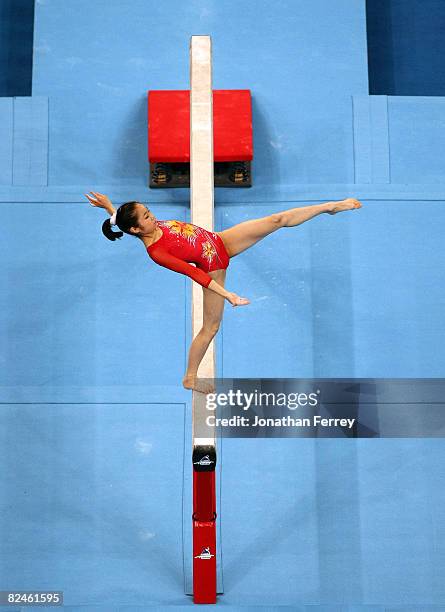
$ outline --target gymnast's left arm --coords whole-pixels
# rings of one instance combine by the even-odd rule
[[[246,298],[240,297],[236,293],[227,291],[225,288],[220,285],[214,280],[212,279],[208,286],[208,288],[219,294],[230,302],[232,306],[246,305],[251,302]]]
[[[154,261],[160,265],[174,271],[188,276],[193,280],[203,286],[217,293],[229,301],[233,306],[246,305],[250,303],[248,299],[239,297],[234,293],[228,291],[221,285],[214,280],[205,272],[199,268],[192,265],[169,253],[161,248],[149,253],[149,257]]]

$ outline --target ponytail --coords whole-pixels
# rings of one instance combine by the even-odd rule
[[[118,232],[113,231],[112,228],[111,224],[110,219],[106,219],[102,225],[102,231],[106,238],[107,238],[112,241],[119,239],[123,236],[123,232],[120,231]]]
[[[117,232],[112,230],[111,217],[105,220],[102,225],[102,232],[106,238],[112,241],[122,238],[124,233],[135,236],[134,232],[130,232],[130,228],[137,225],[137,213],[136,206],[141,203],[135,201],[129,201],[131,202],[126,202],[119,207],[114,216],[113,225],[117,225],[120,231]]]

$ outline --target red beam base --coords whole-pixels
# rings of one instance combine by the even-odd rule
[[[193,471],[193,585],[194,603],[201,604],[216,604],[217,581],[216,576],[216,506],[215,471],[201,472]]]

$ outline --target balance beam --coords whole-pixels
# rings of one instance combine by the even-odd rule
[[[216,603],[217,582],[216,577],[216,488],[215,477],[216,455],[216,429],[207,427],[205,420],[208,413],[205,406],[206,395],[194,391],[192,395],[193,493],[193,594],[195,603]],[[214,180],[212,74],[211,41],[210,36],[192,36],[190,44],[190,178],[191,200],[191,222],[210,231],[214,230]],[[192,283],[192,339],[196,336],[202,326],[203,316],[203,301],[202,288],[196,283]],[[200,365],[199,376],[213,380],[215,376],[215,347],[212,341]]]

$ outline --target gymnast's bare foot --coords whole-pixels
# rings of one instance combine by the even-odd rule
[[[190,376],[186,375],[183,379],[183,384],[184,388],[189,389],[206,394],[215,392],[215,388],[213,384],[205,380],[201,380],[194,376]]]
[[[330,214],[335,214],[339,212],[353,209],[362,207],[362,204],[357,200],[352,198],[348,198],[341,201],[331,202],[329,203],[330,209],[326,210]]]

